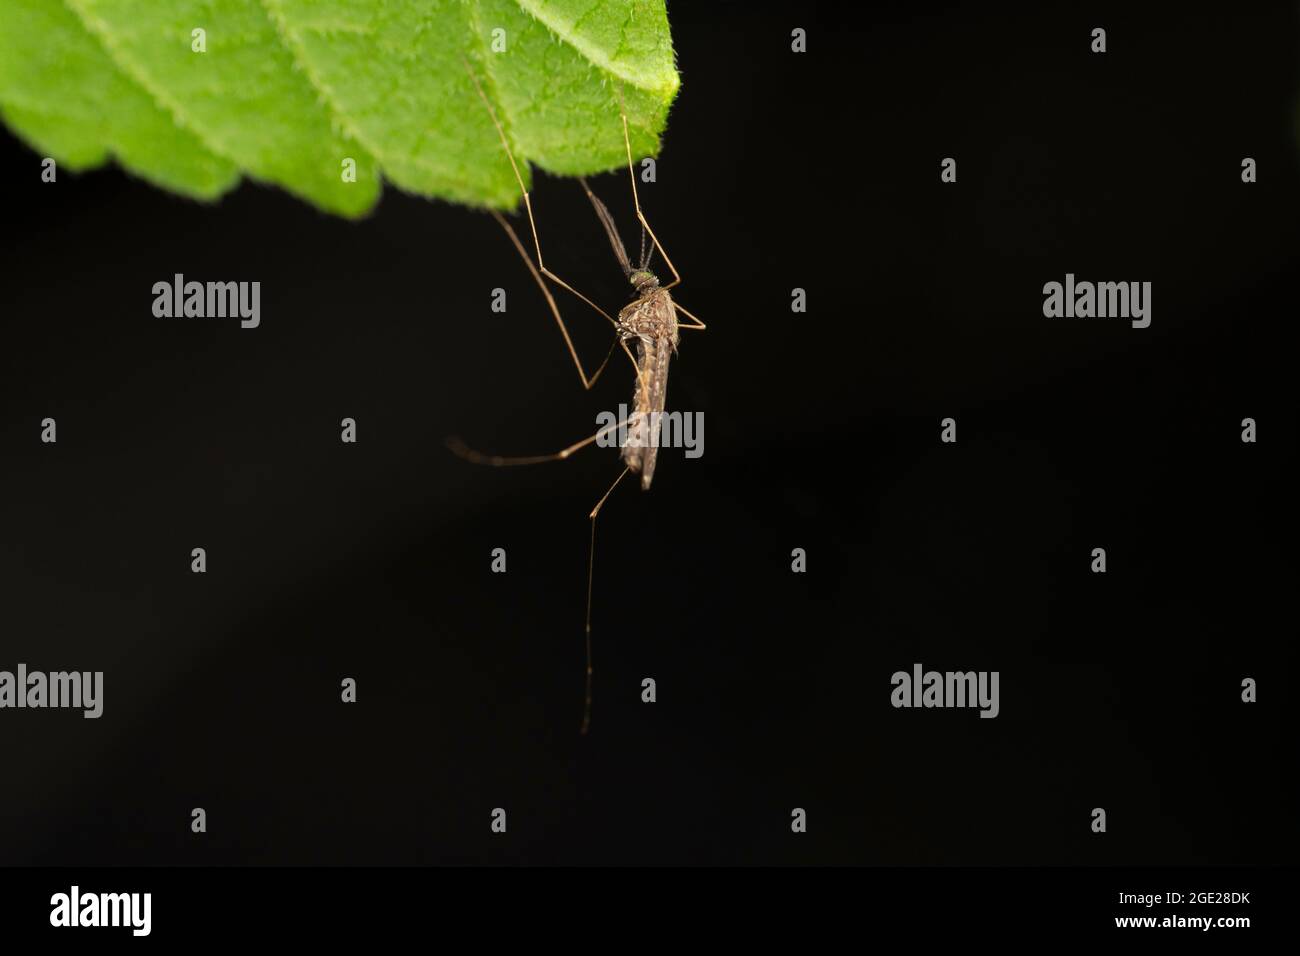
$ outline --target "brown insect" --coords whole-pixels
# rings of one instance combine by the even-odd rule
[[[622,446],[623,470],[590,512],[591,530],[585,632],[587,658],[583,717],[580,732],[585,735],[590,728],[592,701],[591,603],[594,574],[595,519],[603,505],[628,472],[640,473],[642,490],[649,490],[654,474],[671,357],[676,354],[680,329],[705,329],[705,324],[677,303],[668,292],[682,280],[651,228],[639,204],[625,109],[619,87],[620,113],[635,210],[641,226],[641,254],[635,266],[630,259],[609,211],[583,178],[579,180],[605,230],[619,264],[633,289],[634,300],[620,310],[616,319],[545,266],[529,195],[497,115],[468,61],[465,67],[493,122],[519,185],[538,257],[535,265],[510,223],[496,210],[491,214],[504,229],[544,295],[576,367],[584,388],[589,390],[603,372],[616,346],[621,347],[637,371],[631,416],[553,454],[522,457],[506,457],[476,453],[455,439],[449,442],[454,452],[471,461],[495,466],[524,465],[560,460],[629,424],[633,426],[633,435]],[[586,374],[554,298],[543,276],[575,295],[612,324],[617,336],[603,362],[591,377]],[[663,285],[649,267],[656,249],[673,275],[673,280]],[[636,340],[636,355],[627,345]],[[678,323],[678,312],[689,322]],[[647,235],[653,245],[646,246]]]

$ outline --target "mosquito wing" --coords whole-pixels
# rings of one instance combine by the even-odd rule
[[[633,405],[639,419],[623,449],[623,459],[630,469],[640,474],[642,490],[648,490],[653,480],[665,404],[669,367],[678,339],[676,315],[669,294],[665,291],[659,291],[627,308],[620,316],[620,324],[638,339],[637,357],[638,373]]]

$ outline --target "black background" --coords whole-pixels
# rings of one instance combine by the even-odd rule
[[[171,197],[111,169],[40,183],[40,157],[4,133],[0,153],[4,198],[0,449],[0,668],[104,670],[105,717],[11,709],[0,714],[0,846],[6,863],[574,863],[1181,864],[1278,862],[1295,859],[1291,667],[1294,663],[1291,340],[1297,258],[1296,15],[1288,4],[1169,14],[1093,4],[1043,11],[676,2],[669,5],[683,81],[644,207],[684,277],[679,297],[710,329],[684,333],[668,404],[705,413],[704,458],[664,451],[652,491],[621,486],[599,519],[595,599],[596,704],[592,735],[579,737],[588,511],[620,469],[609,449],[534,468],[484,469],[451,456],[447,435],[507,455],[550,451],[583,436],[631,393],[624,365],[584,394],[538,291],[487,215],[390,191],[364,222],[335,221],[273,189],[249,184],[210,208]],[[613,308],[628,291],[576,185],[540,176],[534,199],[549,265]],[[919,661],[929,668],[1001,671],[1001,716],[891,708],[890,675]],[[176,274],[262,282],[262,324],[153,318],[151,286]],[[1152,324],[1043,318],[1041,286],[1069,271],[1081,279],[1153,282]],[[597,362],[608,344],[604,322],[561,297],[584,357]],[[594,181],[624,227],[632,220],[625,173]],[[38,441],[43,417],[58,419],[58,445]],[[339,702],[341,678],[358,679],[359,703]],[[1107,548],[1108,574],[1089,573],[1092,547]],[[958,183],[940,184],[939,160],[957,158]],[[339,442],[342,417],[358,419],[359,443]],[[940,419],[957,419],[958,444],[939,443]],[[1108,53],[1089,53],[1092,27],[1108,29]],[[508,550],[509,573],[489,573],[492,548]],[[207,548],[208,573],[190,573],[190,549]],[[190,808],[207,809],[208,833],[190,833]],[[490,833],[492,808],[507,808],[509,833]],[[1240,182],[1242,157],[1258,160],[1259,183]],[[808,810],[808,833],[790,833],[791,808]],[[1239,701],[1245,676],[1259,680],[1259,703]],[[807,289],[808,313],[790,313],[791,288]],[[808,550],[808,574],[790,573],[793,547]],[[808,29],[808,53],[790,53],[794,26]],[[1245,416],[1259,421],[1258,444],[1239,441]],[[657,679],[658,703],[640,703],[645,676]],[[496,286],[510,296],[506,315],[488,309]],[[1096,806],[1108,810],[1108,833],[1089,831]]]

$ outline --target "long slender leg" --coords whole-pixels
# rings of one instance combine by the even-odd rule
[[[594,434],[555,453],[542,455],[513,457],[487,455],[469,448],[458,438],[449,438],[446,443],[453,453],[474,463],[495,466],[511,466],[528,465],[566,459],[575,452],[598,440],[604,435],[632,422],[638,421],[642,416],[641,412],[634,412],[630,417],[600,429]]]
[[[589,554],[589,569],[585,629],[586,657],[584,712],[580,732],[583,735],[587,734],[590,725],[592,705],[592,688],[593,674],[591,632],[591,613],[594,571],[595,524],[598,513],[619,483],[629,472],[631,468],[625,467],[618,477],[591,511],[589,518],[591,522],[591,534]]]
[[[639,221],[650,237],[674,276],[673,281],[663,286],[664,289],[670,289],[681,282],[681,278],[647,220],[640,207],[636,184],[636,178],[633,165],[625,106],[623,99],[621,84],[618,91],[625,146],[627,154],[629,172],[636,211]]]
[[[600,366],[592,376],[587,376],[560,313],[557,303],[537,268],[527,254],[516,233],[507,220],[497,210],[491,210],[492,216],[503,228],[519,253],[544,296],[557,322],[563,338],[577,369],[585,389],[590,389],[600,376],[613,352],[613,345]]]
[[[679,328],[686,329],[697,329],[702,330],[708,328],[703,322],[675,301],[672,302],[674,308],[692,320],[696,324],[688,325],[679,323]]]
[[[637,375],[637,394],[639,395],[643,393],[645,385],[648,379],[648,370],[643,368],[626,345],[626,341],[620,338],[619,343],[635,368]]]
[[[501,125],[491,104],[484,92],[478,78],[466,60],[462,56],[462,61],[477,91],[493,122],[520,188],[529,220],[537,256],[537,265],[540,272],[585,302],[617,328],[616,320],[587,297],[548,269],[544,264],[529,193],[525,187],[520,172]],[[557,320],[564,326],[557,309],[555,312]],[[566,331],[565,336],[567,341],[568,336]],[[586,381],[584,374],[584,386]]]

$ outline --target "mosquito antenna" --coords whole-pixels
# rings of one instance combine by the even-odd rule
[[[619,236],[611,214],[605,205],[592,191],[584,178],[578,178],[606,232],[615,255],[626,276],[630,276],[633,270],[623,243]]]
[[[643,271],[648,269],[650,257],[653,253],[652,249],[649,255],[647,254],[646,243],[647,235],[643,225],[641,229],[641,241],[640,268]]]

